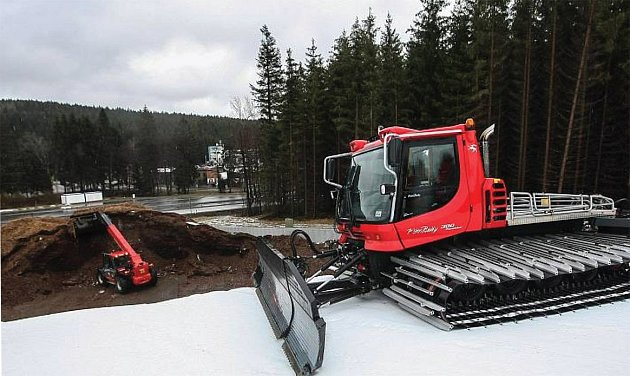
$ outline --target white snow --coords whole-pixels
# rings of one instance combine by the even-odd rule
[[[324,221],[327,223],[303,223],[296,220],[288,227],[286,223],[266,221],[258,217],[250,217],[227,215],[217,216],[202,217],[195,219],[199,222],[212,226],[233,227],[250,227],[273,228],[309,229],[313,228],[332,229],[333,227],[334,220]]]
[[[309,236],[314,243],[322,243],[328,240],[338,240],[339,234],[335,231],[332,220],[328,224],[308,223],[294,223],[290,225],[260,220],[262,219],[255,217],[215,216],[213,217],[206,217],[198,219],[198,223],[206,224],[223,231],[231,233],[247,233],[256,236],[261,236],[270,235],[274,236],[283,235],[290,235],[295,229],[307,230]]]
[[[151,304],[83,310],[2,323],[2,375],[110,375],[114,374],[159,375],[294,375],[281,347],[282,341],[276,340],[252,288],[241,288],[225,292],[215,292]],[[320,312],[327,324],[326,347],[323,366],[317,375],[501,375],[628,375],[630,365],[630,300],[551,317],[498,326],[448,332],[438,330],[400,309],[380,292],[374,293],[322,308]]]

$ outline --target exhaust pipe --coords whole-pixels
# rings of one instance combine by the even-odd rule
[[[495,124],[493,124],[487,128],[481,133],[480,137],[482,149],[483,164],[486,177],[490,176],[489,165],[489,156],[488,139],[494,132]]]

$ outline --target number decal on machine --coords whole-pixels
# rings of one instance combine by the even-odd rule
[[[460,229],[462,228],[461,226],[457,226],[457,225],[453,223],[448,223],[450,224],[444,224],[440,226],[442,230],[449,231]]]

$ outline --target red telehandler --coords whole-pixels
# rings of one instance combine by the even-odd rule
[[[322,365],[326,324],[319,314],[319,307],[378,289],[407,312],[440,329],[467,328],[549,315],[630,298],[630,218],[617,218],[614,200],[600,195],[508,192],[502,179],[488,177],[488,139],[495,127],[489,126],[477,140],[474,121],[469,118],[465,124],[422,130],[394,126],[380,129],[374,139],[350,141],[350,152],[327,157],[324,161],[324,181],[335,188],[332,194],[336,200],[336,229],[340,234],[336,248],[318,253],[305,232],[295,232],[291,238],[305,237],[313,250],[312,257],[299,257],[293,244],[293,256],[284,257],[261,237],[257,244],[259,262],[254,278],[257,295],[277,337],[285,339],[284,349],[297,374],[310,374]],[[320,269],[307,276],[309,259],[328,259]],[[344,158],[349,165],[344,179],[336,181],[336,169]],[[322,275],[330,269],[333,275]]]
[[[99,284],[104,285],[111,284],[115,286],[117,292],[124,294],[130,290],[133,286],[155,286],[158,278],[156,269],[153,264],[145,262],[139,254],[132,247],[107,215],[101,212],[73,216],[73,224],[75,236],[77,238],[85,234],[104,228],[120,249],[103,254],[103,263],[101,267],[97,269],[96,277]]]

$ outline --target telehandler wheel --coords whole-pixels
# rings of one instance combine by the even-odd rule
[[[120,276],[116,277],[116,290],[118,293],[123,294],[127,293],[130,287],[130,283],[128,279]]]
[[[151,276],[151,280],[148,285],[152,287],[156,285],[158,281],[158,275],[156,270],[152,268],[150,271]]]
[[[98,284],[102,286],[105,286],[107,283],[101,272],[98,269],[96,273],[97,274],[96,277]]]

